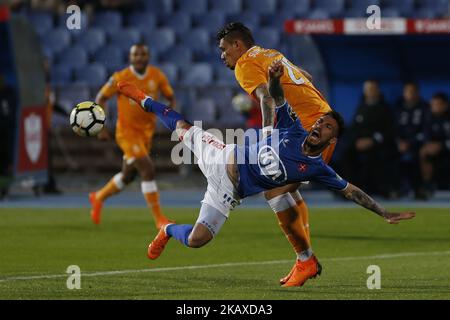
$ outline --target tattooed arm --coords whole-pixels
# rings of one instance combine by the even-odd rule
[[[262,84],[256,88],[256,95],[260,103],[261,110],[262,112],[263,128],[268,127],[273,128],[274,124],[275,112],[275,101],[270,95],[267,88],[266,84]]]
[[[285,101],[284,92],[280,82],[280,78],[283,74],[284,72],[284,68],[281,62],[282,61],[275,61],[270,65],[269,70],[269,91],[270,95],[274,98],[276,105],[279,106],[283,105]]]
[[[400,220],[410,219],[415,217],[415,213],[411,212],[391,213],[381,206],[373,199],[359,188],[349,183],[345,189],[341,191],[344,196],[348,199],[353,201],[359,205],[365,207],[365,208],[374,212],[385,219],[388,223],[393,224],[398,224]]]

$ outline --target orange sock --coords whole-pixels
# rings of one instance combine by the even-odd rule
[[[162,212],[159,199],[159,193],[157,189],[156,182],[154,181],[143,181],[141,184],[141,188],[148,206],[151,208],[153,217],[157,227],[160,222],[165,222],[169,220],[166,217]]]
[[[122,181],[122,174],[118,173],[101,189],[97,191],[96,192],[96,199],[103,202],[104,201],[109,197],[117,193],[123,189],[124,185]]]
[[[296,192],[292,193],[291,194],[296,202],[297,207],[301,217],[306,233],[309,242],[311,242],[310,239],[309,217],[309,211],[307,206],[301,195],[297,190]]]

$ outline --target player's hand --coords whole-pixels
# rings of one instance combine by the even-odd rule
[[[414,218],[416,214],[414,213],[416,212],[410,212],[392,213],[388,212],[384,214],[383,217],[389,224],[397,224],[402,220],[406,220]]]
[[[105,127],[98,133],[97,137],[99,140],[108,141],[112,140],[112,135],[110,131]]]
[[[272,78],[280,78],[284,73],[284,67],[280,59],[279,60],[273,61],[269,67],[269,77]]]

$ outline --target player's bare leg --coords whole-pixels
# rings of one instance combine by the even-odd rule
[[[122,165],[122,169],[120,173],[116,174],[106,185],[99,190],[89,194],[89,200],[91,204],[91,218],[94,224],[100,224],[101,220],[101,213],[104,201],[111,196],[118,193],[128,184],[133,181],[135,177],[137,172],[135,168],[125,160],[124,160]]]
[[[160,229],[162,226],[172,222],[162,212],[159,199],[159,194],[156,182],[154,178],[154,166],[150,156],[147,156],[136,159],[133,164],[138,171],[140,175],[142,180],[141,185],[141,189],[145,199],[148,206],[151,210],[154,220],[157,229]]]

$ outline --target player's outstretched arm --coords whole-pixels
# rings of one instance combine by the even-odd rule
[[[341,191],[346,198],[351,200],[363,207],[374,212],[385,219],[388,223],[393,224],[398,224],[402,220],[410,219],[416,216],[414,212],[403,212],[397,213],[389,212],[381,206],[373,199],[359,188],[349,183],[345,189]]]
[[[269,92],[275,101],[276,105],[279,106],[283,105],[285,101],[284,92],[280,82],[280,79],[284,72],[284,68],[282,63],[279,59],[278,61],[273,61],[269,67]]]

